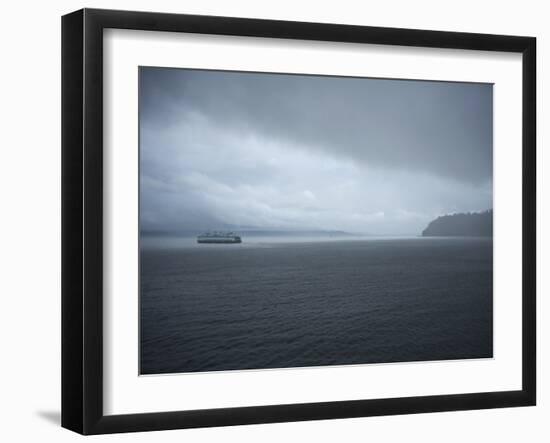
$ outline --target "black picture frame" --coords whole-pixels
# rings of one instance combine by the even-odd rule
[[[536,38],[525,37],[402,29],[206,16],[84,9],[63,16],[62,21],[62,426],[82,434],[97,434],[309,420],[524,406],[536,405],[536,72]],[[103,305],[102,292],[103,246],[103,165],[103,30],[108,28],[293,39],[509,52],[522,54],[523,77],[522,82],[523,225],[522,290],[522,389],[515,391],[474,393],[313,403],[117,415],[103,415]]]

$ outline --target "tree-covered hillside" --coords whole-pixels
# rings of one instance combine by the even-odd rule
[[[461,213],[441,216],[431,222],[422,233],[422,236],[492,236],[493,232],[493,210],[476,213]]]

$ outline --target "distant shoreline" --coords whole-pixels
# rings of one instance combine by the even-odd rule
[[[482,211],[484,212],[470,213],[460,213],[441,216],[430,222],[429,224],[422,232],[422,237],[448,237],[446,236],[461,237],[469,236],[478,237],[492,237],[493,233],[493,210]]]

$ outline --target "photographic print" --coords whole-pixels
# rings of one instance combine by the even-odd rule
[[[141,66],[139,72],[140,374],[145,375],[216,371],[310,367],[486,358],[493,357],[493,84],[205,70]]]

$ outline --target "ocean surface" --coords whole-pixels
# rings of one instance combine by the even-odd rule
[[[142,240],[140,258],[140,369],[142,374],[150,374],[417,361],[493,357],[492,239],[485,238],[364,238],[339,239],[291,238],[243,238],[243,244],[217,245],[199,245],[192,239]]]

